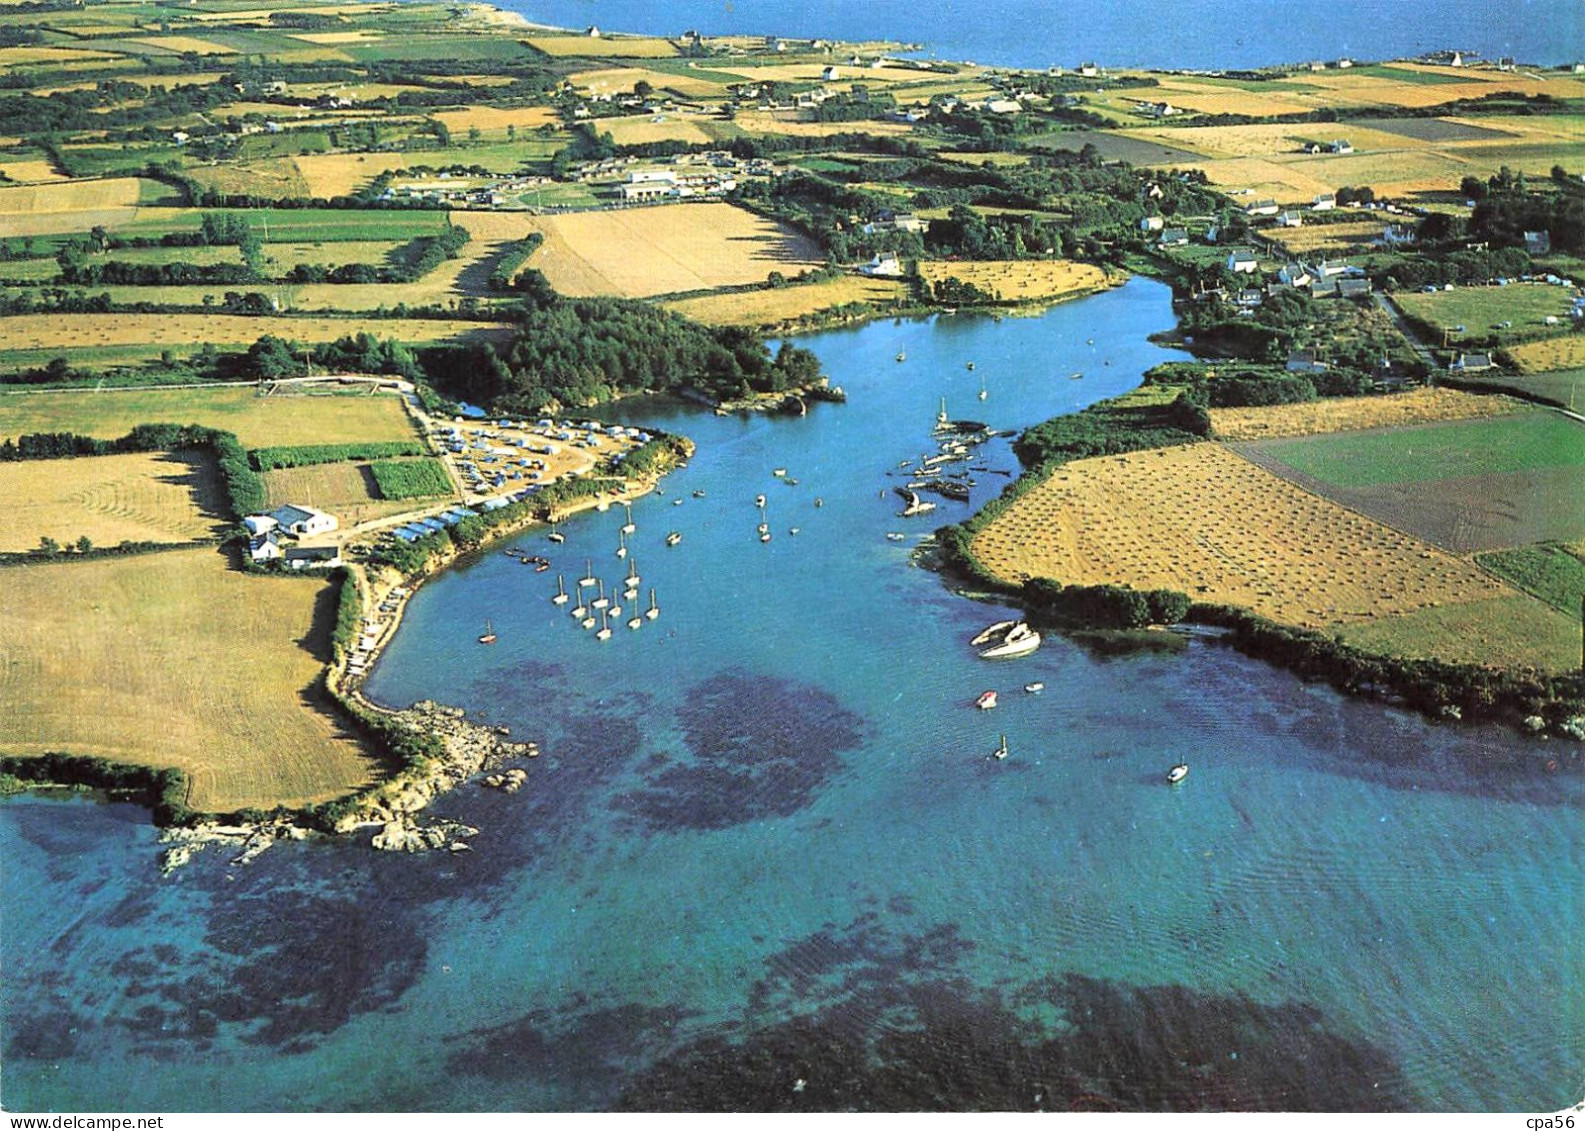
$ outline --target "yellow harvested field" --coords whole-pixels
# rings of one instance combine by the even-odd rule
[[[379,498],[366,463],[340,462],[295,468],[276,469],[263,474],[268,506],[272,508],[290,503],[311,500],[313,505],[336,515],[344,531],[367,521],[413,510],[417,504],[412,500],[386,500]]]
[[[408,342],[429,342],[505,331],[504,324],[439,320],[380,318],[265,318],[220,314],[32,314],[0,317],[0,341],[7,350],[61,350],[130,345],[189,348],[205,341],[219,346],[249,345],[269,333],[297,342],[319,343],[362,332]],[[157,293],[166,296],[227,289],[225,288],[157,288]],[[135,288],[148,294],[152,288]],[[401,288],[391,288],[388,296]]]
[[[117,761],[182,769],[192,776],[189,804],[200,810],[226,811],[247,806],[297,805],[335,798],[378,777],[378,766],[335,719],[309,705],[324,701],[316,685],[327,658],[327,626],[315,624],[314,611],[322,587],[297,578],[253,577],[228,568],[226,557],[211,548],[12,568],[0,593],[0,701],[0,750],[25,755],[55,751],[104,757]]]
[[[27,159],[25,160],[0,161],[0,174],[14,182],[23,183],[46,183],[63,181],[69,179],[56,171],[50,161],[42,159]]]
[[[1252,440],[1311,435],[1380,427],[1392,427],[1504,415],[1525,410],[1525,404],[1506,396],[1474,394],[1448,388],[1428,387],[1399,393],[1368,397],[1324,399],[1306,403],[1252,408],[1217,408],[1209,410],[1214,434],[1223,440]]]
[[[689,96],[720,94],[724,92],[725,85],[722,81],[687,75],[680,75],[638,67],[621,67],[581,71],[568,76],[567,80],[580,90],[595,94],[614,94],[631,92],[637,82],[646,81],[657,90],[670,89]]]
[[[136,217],[144,181],[133,176],[86,181],[69,181],[50,184],[0,187],[0,231],[8,235],[37,235],[86,230],[96,224],[110,225],[126,223]]]
[[[1524,373],[1540,373],[1558,370],[1585,367],[1585,336],[1575,333],[1509,347],[1508,351],[1517,367]]]
[[[1382,219],[1337,223],[1306,223],[1303,227],[1270,229],[1263,233],[1269,240],[1283,248],[1290,254],[1297,255],[1332,249],[1343,249],[1369,244],[1383,235],[1386,225]]]
[[[660,58],[673,57],[678,53],[676,47],[668,40],[657,38],[616,38],[575,35],[535,36],[525,40],[529,45],[553,57],[586,56],[605,58]]]
[[[908,299],[907,287],[901,281],[853,276],[844,276],[830,281],[770,289],[702,296],[665,303],[666,308],[706,325],[736,325],[752,327],[777,327],[852,303],[884,305]]]
[[[95,50],[41,46],[18,46],[0,48],[0,69],[24,66],[49,65],[60,65],[97,60],[114,60],[116,56]]]
[[[29,392],[0,395],[0,438],[47,431],[64,431],[106,439],[119,438],[141,423],[194,423],[235,433],[246,448],[300,444],[319,444],[412,439],[416,430],[395,395],[294,395],[283,393],[263,396],[250,386],[188,389],[146,389],[117,391]]]
[[[1335,190],[1342,183],[1323,175],[1324,167],[1314,163],[1321,159],[1312,157],[1303,164],[1289,164],[1262,158],[1241,158],[1200,163],[1198,167],[1202,169],[1211,183],[1220,188],[1251,190],[1254,195],[1274,198],[1283,203],[1309,200],[1321,193]]]
[[[786,120],[777,112],[745,111],[737,114],[734,123],[743,132],[753,134],[777,133],[805,137],[826,137],[838,134],[859,132],[874,136],[899,136],[908,134],[913,130],[910,125],[900,122],[865,121],[861,123],[845,122],[825,122]]]
[[[545,234],[545,242],[529,263],[543,272],[556,290],[567,295],[612,295],[638,298],[763,281],[773,269],[789,276],[821,264],[823,258],[816,243],[795,231],[723,202],[563,214],[536,218],[533,225]]]
[[[1163,81],[1160,97],[1176,107],[1207,114],[1238,114],[1259,117],[1308,112],[1314,107],[1293,93],[1278,88],[1271,91],[1252,92],[1239,89]]]
[[[406,168],[415,163],[425,163],[421,155],[397,153],[365,153],[303,155],[291,158],[311,197],[327,199],[350,194],[365,186],[382,173]]]
[[[1065,260],[1045,261],[1001,261],[919,262],[920,275],[933,284],[951,278],[970,284],[1010,302],[1045,301],[1090,292],[1109,284],[1109,276],[1102,267]]]
[[[73,544],[84,535],[100,548],[126,542],[178,543],[217,537],[227,529],[223,504],[209,457],[184,453],[132,453],[80,458],[0,463],[0,498],[7,500],[0,512],[0,552],[20,552],[38,547],[41,537],[48,536],[63,544]]]
[[[221,55],[235,54],[236,50],[228,46],[193,37],[176,35],[134,40],[129,41],[136,44],[164,49],[178,54]]]
[[[1284,123],[1172,128],[1140,128],[1118,131],[1125,135],[1152,142],[1191,150],[1213,159],[1241,157],[1277,157],[1287,155],[1302,155],[1302,146],[1308,141],[1328,142],[1336,137],[1346,137],[1356,151],[1416,149],[1428,148],[1433,143],[1362,127],[1352,123]],[[1324,159],[1318,155],[1309,157],[1313,161]]]
[[[555,126],[559,124],[559,116],[553,108],[540,106],[536,107],[504,108],[485,106],[474,106],[463,109],[438,112],[433,116],[442,122],[454,133],[465,132],[472,127],[484,132],[504,132],[509,125],[520,131],[534,130],[546,125]]]
[[[1068,584],[1117,584],[1184,591],[1194,600],[1238,605],[1283,623],[1318,629],[1378,620],[1433,607],[1516,595],[1470,563],[1298,488],[1215,443],[1208,442],[1070,462],[1024,494],[974,538],[973,552],[1001,578],[1046,577]]]
[[[664,141],[677,141],[689,143],[709,143],[715,139],[700,123],[712,119],[667,114],[652,116],[633,116],[601,119],[598,125],[600,133],[609,133],[616,145],[635,145]]]

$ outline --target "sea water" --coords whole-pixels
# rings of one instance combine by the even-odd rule
[[[1438,724],[1309,684],[1203,637],[1174,652],[1103,653],[1053,635],[1027,660],[981,662],[966,641],[1006,609],[961,596],[911,558],[920,535],[971,510],[945,501],[930,518],[899,519],[898,465],[929,452],[938,408],[1009,431],[1120,392],[1173,353],[1145,340],[1174,323],[1166,286],[1137,280],[1036,317],[934,316],[804,337],[851,399],[800,418],[716,415],[660,401],[626,407],[623,418],[687,434],[699,444],[691,464],[633,506],[629,560],[616,558],[622,508],[569,519],[561,546],[531,532],[516,543],[555,562],[541,575],[492,550],[424,584],[367,690],[392,705],[434,697],[543,744],[518,795],[464,786],[435,808],[480,829],[470,853],[393,856],[352,843],[279,846],[243,868],[211,853],[162,881],[147,817],[132,807],[23,798],[1,804],[4,1105],[13,1109],[464,1109],[945,1107],[1552,1110],[1581,1099],[1581,780],[1544,771],[1546,746],[1497,728]],[[619,593],[630,560],[662,613],[629,630],[630,600],[604,643],[550,601],[558,571],[572,584],[587,567]],[[1015,471],[1005,437],[981,447],[973,465]],[[976,508],[1010,480],[977,471]],[[500,638],[491,649],[474,641],[487,616]],[[1162,774],[1178,761],[1193,768],[1176,788]],[[972,706],[985,689],[1001,692],[995,711]]]
[[[1321,4],[1298,4],[1285,0],[1247,0],[1233,8],[1219,0],[938,0],[924,5],[912,0],[732,0],[506,0],[498,5],[535,22],[570,28],[677,36],[690,29],[709,35],[773,35],[857,42],[883,40],[922,44],[926,58],[1041,69],[1095,61],[1104,66],[1167,69],[1238,69],[1336,59],[1383,60],[1454,48],[1492,61],[1508,55],[1533,64],[1557,65],[1576,61],[1585,32],[1581,6],[1573,0],[1334,0]]]

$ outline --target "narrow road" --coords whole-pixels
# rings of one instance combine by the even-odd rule
[[[1434,375],[1440,368],[1430,348],[1422,342],[1399,310],[1384,293],[1376,292],[1372,296],[1379,307],[1391,317],[1402,335],[1427,367],[1430,373]]]

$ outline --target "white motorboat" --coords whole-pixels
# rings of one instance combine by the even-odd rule
[[[762,494],[758,494],[755,499],[755,503],[756,507],[763,508],[766,504],[766,497]]]
[[[784,477],[786,474],[786,468],[775,468],[772,473],[776,478]]]
[[[1035,694],[1042,692],[1045,687],[1043,682],[1036,681],[1025,685],[1024,690],[1026,693]]]
[[[986,690],[976,699],[975,706],[981,710],[989,710],[996,707],[998,698],[996,690]]]
[[[682,536],[679,532],[673,531],[666,536],[666,546],[673,547],[680,543]]]
[[[990,625],[970,640],[970,644],[977,647],[1001,639],[1020,622],[1016,620],[1004,620]]]
[[[1166,776],[1166,780],[1168,784],[1176,784],[1184,779],[1187,775],[1190,767],[1186,764],[1177,764],[1170,768]]]
[[[566,604],[569,599],[569,595],[565,592],[563,575],[558,574],[558,589],[557,594],[552,597],[552,603],[559,605]]]
[[[1000,641],[985,649],[979,653],[980,658],[987,659],[1013,658],[1031,654],[1039,648],[1042,639],[1041,634],[1033,630],[1024,622],[1019,622]]]
[[[553,543],[560,544],[565,542],[565,535],[558,531],[552,530],[547,536],[548,540]]]

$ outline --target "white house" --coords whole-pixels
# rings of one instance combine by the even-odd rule
[[[1187,245],[1189,241],[1188,232],[1183,228],[1172,228],[1163,230],[1159,238],[1159,245],[1165,247]]]
[[[1336,196],[1332,193],[1317,194],[1313,199],[1312,208],[1313,211],[1327,211],[1335,209],[1337,205]]]
[[[1164,218],[1159,215],[1154,215],[1143,217],[1139,223],[1140,230],[1146,232],[1158,232],[1164,230]]]
[[[274,530],[278,525],[277,521],[272,515],[262,514],[246,516],[243,522],[250,535],[257,536],[262,535]]]
[[[984,104],[984,109],[989,112],[999,114],[1013,114],[1023,111],[1023,105],[1017,101],[1009,99],[988,99]]]
[[[1296,228],[1302,226],[1303,221],[1302,214],[1294,211],[1284,211],[1278,215],[1277,220],[1278,226]]]
[[[256,563],[261,563],[277,560],[282,556],[283,552],[279,536],[274,530],[259,534],[249,541],[249,552],[251,560]]]
[[[1296,288],[1309,287],[1313,277],[1310,271],[1301,264],[1295,263],[1290,263],[1283,266],[1279,271],[1278,277],[1280,282]]]
[[[887,253],[883,254],[876,254],[867,264],[861,265],[859,269],[861,273],[869,276],[900,277],[903,273],[901,263],[895,254]]]
[[[1262,199],[1246,205],[1244,210],[1247,216],[1276,216],[1280,210],[1279,206],[1273,199]]]
[[[1258,268],[1258,261],[1254,252],[1247,250],[1236,250],[1227,255],[1226,266],[1230,272],[1254,274]]]
[[[280,529],[298,537],[307,537],[329,532],[338,528],[338,520],[332,515],[314,508],[291,504],[287,504],[270,513],[269,517],[273,518]]]
[[[838,68],[834,66],[828,65],[821,70],[821,81],[835,81],[839,76]]]
[[[1351,154],[1354,150],[1350,142],[1345,139],[1338,139],[1329,143],[1327,147],[1328,152],[1335,154]]]
[[[1079,73],[1085,77],[1093,77],[1099,74],[1099,68],[1097,64],[1093,62],[1082,62],[1079,67]]]

